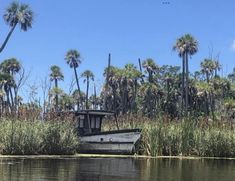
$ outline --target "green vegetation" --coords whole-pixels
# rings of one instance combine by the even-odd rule
[[[123,67],[111,66],[111,54],[109,54],[108,65],[104,70],[105,82],[101,85],[99,95],[97,95],[95,83],[93,94],[90,89],[95,76],[89,69],[79,74],[78,69],[82,62],[80,52],[74,49],[67,51],[64,58],[69,66],[73,69],[76,82],[72,80],[68,93],[59,88],[58,81],[64,80],[63,70],[57,65],[51,66],[51,72],[40,85],[30,85],[28,100],[24,100],[19,96],[19,91],[27,80],[22,63],[14,57],[3,60],[0,64],[0,154],[71,154],[76,152],[78,141],[73,125],[69,123],[68,119],[65,115],[67,122],[50,121],[56,119],[66,120],[57,117],[59,113],[85,109],[99,109],[113,111],[119,120],[118,123],[120,128],[142,128],[143,134],[138,150],[140,154],[153,155],[185,155],[235,157],[235,133],[234,129],[235,111],[235,69],[227,77],[218,75],[222,67],[219,63],[219,59],[211,54],[200,61],[200,70],[193,72],[189,71],[189,58],[198,52],[198,41],[191,34],[186,34],[177,39],[172,49],[177,52],[182,61],[182,67],[167,65],[159,65],[151,57],[143,60],[138,59],[138,67],[133,64],[127,64]],[[3,16],[5,21],[11,28],[0,48],[0,54],[3,50],[17,25],[25,32],[31,27],[33,22],[33,13],[29,5],[13,2],[6,10]],[[82,76],[86,85],[86,91],[81,91],[79,80]],[[38,87],[42,87],[43,99],[38,98]],[[50,86],[53,81],[55,86]]]
[[[119,118],[119,126],[121,129],[126,128],[142,128],[142,137],[140,141],[137,146],[137,150],[139,154],[155,156],[189,156],[212,157],[235,157],[235,131],[230,124],[222,123],[224,124],[206,123],[202,120],[198,119],[198,120],[193,119],[178,121],[171,122],[167,122],[163,121],[165,119],[157,120],[152,120],[148,118],[139,116],[138,117],[128,115],[130,116],[124,116]],[[104,130],[110,130],[115,127],[114,123],[106,122]]]
[[[143,117],[158,119],[163,117],[169,120],[181,120],[190,117],[203,117],[205,121],[211,120],[215,122],[222,121],[233,122],[235,117],[235,91],[234,72],[225,77],[218,75],[221,68],[218,57],[211,54],[198,62],[201,66],[200,70],[194,72],[190,72],[189,67],[189,58],[198,52],[199,48],[198,46],[199,42],[191,34],[186,34],[176,39],[172,49],[177,52],[178,56],[182,59],[182,71],[180,66],[163,65],[159,65],[151,58],[147,58],[142,60],[138,59],[139,68],[133,64],[127,64],[123,67],[119,67],[111,66],[111,54],[109,54],[108,65],[104,70],[104,76],[106,80],[98,89],[102,90],[97,93],[95,84],[91,84],[95,76],[90,69],[80,73],[78,70],[82,62],[80,52],[74,49],[68,50],[63,58],[73,71],[76,81],[72,80],[68,93],[59,87],[58,82],[64,79],[63,71],[58,65],[52,65],[50,74],[46,75],[47,79],[41,83],[43,85],[29,85],[30,89],[28,94],[28,100],[23,100],[19,93],[19,91],[27,80],[22,63],[15,58],[6,59],[1,62],[0,67],[0,116],[3,118],[14,117],[25,120],[36,120],[41,119],[40,115],[44,114],[43,119],[53,112],[70,111],[85,109],[100,109],[113,111],[118,115],[141,113]],[[25,31],[31,28],[33,20],[33,13],[28,5],[13,2],[6,10],[4,16],[4,20],[14,29],[17,24]],[[80,87],[79,78],[83,78],[86,85],[86,90],[82,91]],[[43,100],[37,96],[41,90],[43,93]],[[54,81],[54,87],[50,84]],[[76,83],[76,88],[73,87]]]
[[[0,154],[16,155],[49,154],[54,154],[52,155],[61,154],[73,154],[77,152],[78,146],[78,138],[73,126],[73,125],[67,122],[49,122],[43,123],[40,121],[36,121],[32,122],[28,121],[14,121],[4,120],[0,122]]]

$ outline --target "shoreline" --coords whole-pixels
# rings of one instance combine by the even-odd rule
[[[118,155],[100,154],[77,154],[73,155],[0,155],[0,159],[3,158],[13,158],[32,159],[67,159],[86,158],[131,158],[136,159],[134,158],[153,159],[171,159],[190,160],[201,160],[205,159],[212,160],[235,160],[235,158],[219,157],[207,157],[181,156],[159,156],[153,157],[155,156],[137,155]]]

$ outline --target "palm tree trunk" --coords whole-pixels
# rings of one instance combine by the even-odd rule
[[[183,55],[182,60],[182,86],[181,101],[181,116],[183,116],[184,110],[184,89],[185,85],[184,87],[185,79],[185,55]]]
[[[133,101],[133,107],[132,107],[135,114],[137,111],[137,102],[136,104],[137,100],[136,102],[137,92],[137,83],[138,85],[137,79],[135,79],[134,84],[134,92],[133,96],[134,94]]]
[[[5,87],[4,85],[4,89],[6,93],[6,97],[8,99],[6,101],[7,113],[9,113],[10,109],[10,103],[9,90],[6,85]]]
[[[206,72],[206,77],[208,85],[209,85],[209,74],[207,70]]]
[[[153,75],[151,71],[149,71],[149,83],[153,83]]]
[[[96,89],[96,85],[94,83],[94,102],[93,100],[94,104],[94,108],[96,111],[97,107],[97,100]]]
[[[4,112],[5,108],[4,100],[3,96],[0,97],[1,103],[1,113],[0,117],[2,117],[5,111]]]
[[[2,45],[0,49],[0,54],[2,52],[6,45],[9,40],[9,39],[15,28],[17,24],[16,22],[12,27],[7,36]]]
[[[79,99],[77,101],[77,110],[79,110],[79,109],[80,103],[82,107],[82,101],[80,101],[82,98],[81,92],[80,88],[79,83],[77,72],[75,67],[74,65],[74,70],[75,76],[77,87],[79,94]]]
[[[14,95],[15,93],[14,102],[14,106],[15,116],[18,115],[18,88],[14,87]]]
[[[116,100],[117,102],[116,97],[116,90],[115,86],[112,87],[113,95],[113,109],[116,115],[117,114],[118,114],[119,111],[116,110],[118,110],[116,104]]]
[[[126,112],[127,108],[127,104],[128,94],[127,85],[128,87],[127,83],[127,79],[125,77],[122,83],[122,90],[123,90],[122,94],[123,92],[122,97],[122,114],[125,114],[127,111]]]
[[[56,112],[58,112],[58,96],[57,91],[55,96],[56,104]],[[55,82],[56,92],[58,88],[58,81],[59,80],[55,79]]]
[[[142,66],[140,58],[138,60],[139,65],[139,69],[142,75]],[[141,83],[144,83],[144,80],[142,76],[141,77]]]
[[[167,84],[167,97],[166,102],[167,100],[167,107],[169,103],[170,87],[169,80],[168,78],[166,82]]]
[[[88,97],[89,85],[89,77],[87,77],[87,83],[86,96],[86,109],[89,109],[88,101]]]
[[[213,115],[214,115],[212,105],[212,98],[211,91],[209,91],[208,94],[208,99],[207,104],[208,108],[207,106],[208,112],[208,116],[211,110],[212,114]],[[208,87],[209,85],[210,79],[209,74],[208,70],[207,72],[206,70],[206,76]]]
[[[12,90],[13,89],[9,88],[10,98],[11,114],[12,113],[14,112],[14,102]]]
[[[186,72],[186,82],[184,83],[186,83],[185,87],[186,85],[185,94],[186,94],[185,97],[185,103],[186,113],[188,116],[188,102],[189,98],[188,100],[189,94],[189,90],[188,92],[189,84],[189,75],[188,60],[188,54],[186,51],[185,56],[185,58],[186,62],[185,60]]]

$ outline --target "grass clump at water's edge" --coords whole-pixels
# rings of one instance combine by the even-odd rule
[[[150,120],[146,118],[137,117],[133,116],[126,116],[119,119],[119,125],[120,129],[129,128],[138,128],[142,129],[142,134],[141,139],[137,145],[137,149],[138,153],[142,155],[157,156],[185,156],[208,157],[235,157],[235,130],[230,126],[225,124],[223,125],[214,124],[206,125],[202,125],[199,120],[184,120],[176,122],[175,121],[169,122],[165,122],[158,120]],[[110,130],[116,126],[110,122],[106,122],[105,126],[105,130]]]
[[[17,155],[48,154],[47,155],[54,154],[52,155],[61,154],[72,154],[76,153],[78,146],[78,138],[74,127],[71,123],[67,122],[58,122],[60,121],[52,122],[47,122],[35,121],[31,122],[27,121],[22,121],[2,120],[0,123],[0,154]]]

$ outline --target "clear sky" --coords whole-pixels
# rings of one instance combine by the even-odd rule
[[[177,53],[172,51],[172,47],[177,38],[187,33],[192,34],[199,42],[199,51],[190,61],[190,70],[193,71],[199,69],[201,60],[209,56],[209,48],[213,47],[214,56],[219,54],[220,62],[223,66],[223,74],[230,73],[235,65],[235,10],[235,1],[233,0],[128,0],[21,0],[20,2],[29,3],[35,13],[35,20],[32,29],[25,33],[21,31],[17,28],[2,54],[0,54],[0,61],[8,58],[15,57],[20,60],[27,72],[31,70],[30,78],[28,84],[36,83],[38,86],[41,79],[48,75],[50,66],[55,64],[61,67],[66,79],[60,84],[67,92],[73,72],[65,62],[64,58],[68,49],[76,49],[81,53],[82,59],[82,63],[78,70],[79,74],[88,68],[95,73],[97,85],[101,85],[104,76],[102,76],[104,68],[107,64],[108,53],[112,53],[112,65],[121,67],[127,63],[133,63],[137,65],[138,58],[144,59],[148,58],[152,58],[160,65],[166,64],[177,65],[181,65],[181,61],[177,55]],[[0,41],[2,42],[10,29],[0,17]],[[12,0],[0,0],[0,15],[2,16],[6,8]]]

